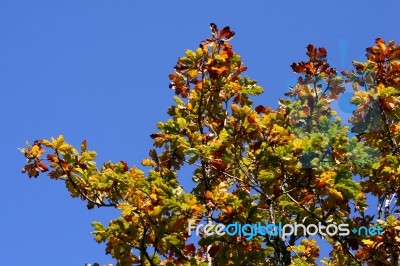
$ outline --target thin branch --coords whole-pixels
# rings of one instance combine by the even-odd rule
[[[116,204],[110,203],[109,204],[105,203],[104,202],[104,201],[100,199],[99,195],[96,193],[95,195],[97,199],[98,200],[94,200],[84,193],[74,181],[70,171],[68,170],[69,171],[64,170],[63,165],[62,167],[61,160],[62,160],[59,153],[58,152],[56,148],[55,151],[58,161],[58,165],[63,172],[67,177],[66,182],[70,182],[74,188],[76,190],[86,199],[91,203],[99,207],[116,207]]]

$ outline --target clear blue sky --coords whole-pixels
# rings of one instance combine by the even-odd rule
[[[248,67],[247,75],[259,81],[266,91],[256,102],[274,106],[296,77],[289,67],[292,62],[305,59],[305,46],[310,43],[327,48],[330,61],[337,69],[350,68],[352,59],[362,59],[366,47],[372,45],[376,37],[400,41],[398,14],[400,2],[392,1],[239,1],[201,1],[67,0],[61,1],[39,0],[31,1],[0,1],[0,115],[2,126],[0,135],[3,142],[1,152],[2,167],[1,172],[0,265],[63,266],[82,265],[86,262],[113,263],[112,258],[104,255],[104,247],[93,241],[90,222],[97,220],[107,222],[118,214],[109,210],[97,209],[88,212],[83,202],[70,198],[63,183],[50,180],[44,175],[35,180],[30,180],[19,172],[26,161],[16,148],[23,147],[26,140],[32,140],[64,134],[66,140],[77,146],[85,138],[90,147],[99,153],[99,162],[125,160],[131,165],[139,165],[151,147],[150,133],[156,131],[155,122],[167,119],[166,112],[174,92],[168,89],[168,74],[172,71],[177,59],[187,49],[195,49],[200,41],[209,36],[209,23],[214,22],[220,26],[230,25],[237,35],[231,43]]]

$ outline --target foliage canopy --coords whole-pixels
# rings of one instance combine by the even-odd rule
[[[331,246],[330,256],[321,260],[327,265],[398,265],[400,248],[398,207],[400,203],[400,48],[392,40],[388,43],[378,38],[375,45],[367,49],[366,62],[353,62],[354,69],[340,74],[328,62],[326,49],[308,45],[306,49],[307,60],[290,65],[298,77],[297,84],[288,91],[275,110],[261,105],[254,107],[251,98],[263,93],[263,89],[253,80],[243,75],[246,70],[239,55],[234,52],[229,41],[235,34],[228,26],[221,30],[211,23],[211,37],[203,41],[197,50],[188,50],[178,61],[170,78],[175,104],[168,109],[169,121],[157,123],[159,131],[151,135],[155,146],[142,162],[148,173],[136,167],[129,167],[124,161],[104,163],[99,169],[95,164],[96,152],[87,149],[87,142],[83,141],[79,151],[61,137],[37,140],[21,150],[28,162],[23,169],[31,178],[47,171],[50,178],[64,180],[70,195],[87,202],[88,209],[96,207],[112,207],[121,211],[121,216],[113,220],[106,226],[98,222],[93,222],[95,241],[107,243],[106,251],[122,265],[318,265],[320,245]],[[192,220],[196,223],[284,224],[348,224],[350,228],[377,226],[383,227],[383,234],[359,235],[351,232],[347,235],[314,235],[293,234],[286,237],[257,234],[248,241],[245,236],[214,235],[197,238],[189,237],[188,224]],[[350,121],[352,128],[344,126],[331,104],[345,91],[344,83],[351,83],[353,88],[352,102],[356,108]],[[193,169],[192,175],[182,177],[193,181],[193,190],[186,194],[178,181],[178,172],[186,164]],[[368,206],[367,199],[374,199],[378,202],[378,206]]]

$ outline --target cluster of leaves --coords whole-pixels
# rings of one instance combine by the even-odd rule
[[[121,216],[105,226],[97,222],[93,222],[95,241],[107,243],[106,252],[112,255],[122,265],[317,265],[320,248],[317,241],[310,236],[292,235],[286,238],[259,234],[250,240],[243,236],[203,236],[197,243],[188,235],[188,224],[192,219],[196,223],[295,223],[312,224],[347,223],[354,227],[375,223],[384,228],[384,235],[366,238],[358,235],[322,237],[332,248],[331,256],[323,261],[328,265],[393,265],[398,263],[400,254],[399,219],[394,217],[394,207],[399,205],[399,156],[397,144],[399,140],[399,62],[400,49],[391,41],[388,46],[379,38],[377,45],[367,50],[367,63],[354,62],[355,70],[342,73],[353,86],[355,92],[351,102],[358,107],[351,120],[356,137],[349,137],[350,129],[343,125],[331,105],[344,90],[344,79],[328,63],[326,49],[307,45],[307,61],[292,64],[293,71],[300,75],[297,84],[291,88],[276,110],[261,105],[254,107],[251,98],[264,92],[256,81],[242,75],[246,68],[228,41],[236,34],[227,27],[219,30],[215,24],[211,24],[212,37],[202,42],[196,51],[189,50],[178,61],[174,73],[170,74],[170,88],[175,91],[175,104],[168,109],[170,120],[157,124],[159,131],[151,135],[155,147],[141,164],[151,169],[148,174],[135,167],[129,168],[125,162],[105,163],[99,170],[95,163],[96,152],[86,150],[86,140],[82,143],[80,153],[62,138],[35,141],[33,145],[21,150],[29,161],[23,170],[31,177],[37,177],[39,173],[48,171],[51,178],[64,180],[71,195],[86,201],[89,209],[95,207],[113,207],[121,210]],[[186,194],[178,181],[178,172],[185,164],[193,168],[192,176],[184,176],[193,180],[193,190]],[[368,193],[379,198],[379,221],[367,214],[366,197]],[[47,155],[48,167],[43,161],[43,146],[51,150]],[[356,182],[355,175],[363,177],[362,182]]]
[[[353,112],[353,117],[349,120],[353,125],[352,132],[356,133],[359,141],[371,149],[370,154],[375,156],[376,160],[371,160],[361,168],[356,171],[363,179],[360,184],[364,193],[369,193],[378,198],[377,219],[377,224],[385,228],[384,236],[376,236],[363,242],[365,245],[357,253],[357,259],[373,262],[378,261],[386,265],[392,265],[399,261],[400,251],[400,239],[399,235],[400,225],[399,218],[395,219],[393,215],[400,214],[395,208],[400,205],[400,153],[398,144],[400,139],[400,47],[391,40],[387,45],[382,39],[376,38],[376,45],[366,49],[367,62],[353,62],[355,70],[351,71],[343,71],[342,73],[352,85],[354,92],[351,102],[358,108]]]

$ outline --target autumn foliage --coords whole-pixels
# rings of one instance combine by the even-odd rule
[[[228,27],[219,30],[215,24],[211,24],[211,37],[203,41],[195,51],[189,50],[178,61],[170,78],[175,104],[168,109],[170,120],[156,124],[159,131],[151,135],[155,146],[141,163],[147,171],[128,166],[124,161],[104,163],[99,169],[95,164],[96,153],[87,149],[87,142],[83,141],[78,151],[61,137],[38,140],[21,150],[29,162],[22,168],[31,178],[47,171],[50,178],[64,180],[70,195],[87,202],[88,209],[96,207],[111,207],[120,210],[121,215],[106,225],[93,221],[95,241],[107,243],[106,252],[115,258],[119,265],[316,265],[321,261],[327,265],[398,265],[400,253],[399,220],[400,190],[400,49],[393,41],[388,43],[378,38],[375,45],[367,49],[366,62],[353,62],[354,69],[340,73],[329,64],[326,49],[307,45],[305,60],[290,66],[298,77],[297,82],[280,101],[277,110],[266,106],[253,106],[252,97],[263,93],[263,89],[253,80],[243,75],[246,70],[239,55],[234,52],[229,41],[236,34]],[[205,223],[261,223],[349,224],[349,228],[381,226],[384,234],[367,236],[351,233],[345,236],[332,236],[292,235],[288,237],[258,235],[248,241],[243,236],[215,235],[189,239],[188,224],[190,220]],[[353,88],[351,103],[355,106],[350,129],[341,122],[332,105],[345,90],[345,83],[351,83]],[[184,166],[189,166],[193,173],[179,178],[192,180],[193,188],[188,194],[178,181],[178,172]],[[331,250],[329,258],[320,258],[321,247]]]

